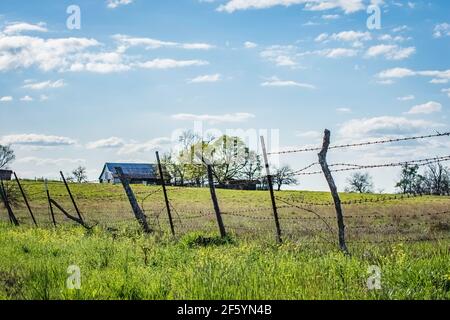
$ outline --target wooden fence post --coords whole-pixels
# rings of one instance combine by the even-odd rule
[[[71,200],[79,218],[83,223],[84,225],[84,220],[77,205],[73,196],[66,180],[61,170],[60,173],[60,174],[64,183]]]
[[[266,171],[269,190],[271,198],[272,205],[275,223],[276,231],[276,239],[278,243],[282,243],[281,228],[279,220],[277,207],[273,188],[273,182],[272,177],[270,171],[270,167],[267,154],[264,137],[262,135],[261,137],[261,145],[263,153],[265,164]]]
[[[1,197],[4,204],[6,210],[7,210],[10,221],[16,226],[20,226],[19,222],[15,216],[13,211],[10,205],[6,189],[5,188],[3,181],[3,179],[0,179],[0,197]]]
[[[217,220],[221,237],[224,238],[227,236],[224,224],[222,218],[221,213],[216,194],[215,189],[213,175],[212,166],[211,164],[207,164],[207,169],[209,186],[210,190],[211,197],[216,215]]]
[[[16,174],[16,172],[14,172],[14,176],[20,190],[25,203],[32,219],[36,227],[38,226],[37,222],[32,211],[25,193],[23,189],[19,179],[18,178]]]
[[[128,179],[124,174],[122,168],[118,167],[115,168],[115,169],[126,193],[130,203],[135,216],[138,221],[142,227],[145,233],[152,233],[152,231],[148,224],[148,223],[144,214],[141,209],[129,184],[129,180]]]
[[[51,216],[53,224],[56,228],[57,225],[55,217],[52,203],[49,191],[48,184],[48,180],[46,179],[44,180],[46,193],[47,194],[47,198],[49,206]]]
[[[327,155],[330,143],[330,137],[331,133],[329,130],[325,130],[322,149],[318,156],[319,156],[319,162],[328,184],[335,204],[335,208],[337,217],[337,221],[339,230],[339,244],[340,248],[344,253],[348,254],[348,249],[346,245],[345,236],[345,227],[342,207],[340,198],[333,178],[330,170],[327,163]]]
[[[159,153],[157,150],[156,155],[161,181],[164,196],[168,215],[169,221],[170,226],[172,235],[175,236],[175,232],[173,220],[172,218],[170,205],[166,187],[163,170],[160,159]]]

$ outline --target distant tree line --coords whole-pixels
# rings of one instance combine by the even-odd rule
[[[395,186],[400,193],[405,194],[443,195],[450,194],[450,169],[441,163],[437,163],[435,164],[429,164],[421,171],[419,165],[404,165],[402,168],[399,180]],[[365,193],[374,193],[374,186],[372,178],[368,173],[364,173],[356,172],[347,179],[347,185],[346,192]]]
[[[216,138],[203,139],[191,131],[185,131],[179,138],[179,143],[180,149],[175,152],[165,153],[161,160],[164,166],[168,179],[170,179],[172,184],[179,186],[190,186],[203,187],[207,182],[207,175],[206,168],[202,160],[212,165],[214,178],[217,183],[224,186],[236,182],[259,182],[262,188],[267,188],[267,181],[263,169],[263,165],[261,157],[255,151],[251,150],[241,138],[224,135],[220,137]],[[293,170],[288,166],[284,166],[273,170],[272,174],[274,178],[274,182],[280,191],[283,186],[298,183],[292,176]]]

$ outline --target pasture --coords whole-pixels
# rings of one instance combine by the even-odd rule
[[[143,235],[134,217],[121,185],[71,184],[71,189],[87,223],[95,227],[89,231],[68,220],[55,209],[57,228],[51,226],[46,195],[42,182],[24,180],[23,184],[40,227],[33,227],[25,206],[17,206],[14,211],[21,223],[21,227],[13,227],[7,223],[6,213],[1,210],[0,237],[0,298],[5,299],[450,299],[450,240],[449,197],[422,197],[400,198],[395,195],[372,195],[340,194],[343,202],[348,244],[351,255],[347,256],[338,251],[336,219],[329,193],[293,191],[276,192],[283,238],[283,244],[276,244],[274,225],[268,191],[254,191],[216,190],[228,235],[224,240],[219,237],[208,189],[169,187],[169,195],[174,217],[176,237],[170,235],[162,192],[159,187],[132,186],[137,198],[154,232],[150,235]],[[52,198],[73,214],[72,205],[62,182],[51,182],[48,187]],[[81,290],[73,290],[66,288],[67,267],[77,265],[81,272]],[[381,290],[368,290],[369,266],[378,266],[381,271]]]

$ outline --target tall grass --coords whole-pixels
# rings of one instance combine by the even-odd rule
[[[14,228],[5,224],[0,224],[0,299],[222,299],[450,299],[450,244],[448,240],[435,243],[360,245],[350,247],[352,256],[345,256],[333,248],[322,245],[287,242],[281,245],[274,244],[273,239],[247,240],[242,238],[221,240],[207,234],[190,233],[177,241],[159,236],[144,236],[137,232],[121,229],[113,234],[100,228],[89,231],[76,227],[64,226],[57,229]],[[67,269],[72,264],[81,268],[81,290],[71,290],[66,288]],[[368,290],[366,282],[369,276],[368,267],[372,265],[380,266],[382,272],[381,290]]]

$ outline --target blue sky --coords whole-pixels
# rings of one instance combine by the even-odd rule
[[[166,151],[174,147],[172,138],[177,130],[194,128],[194,122],[202,121],[203,129],[279,130],[279,145],[284,149],[308,145],[319,146],[323,129],[331,128],[334,142],[358,141],[445,131],[449,128],[450,76],[450,5],[449,1],[281,0],[190,0],[148,1],[141,0],[51,1],[1,0],[0,9],[0,143],[13,145],[18,158],[11,166],[23,177],[57,177],[59,169],[67,172],[80,164],[88,168],[90,179],[96,179],[105,161],[154,161],[154,150]],[[449,154],[448,138],[405,145],[396,145],[330,154],[330,161],[350,161],[363,164],[417,159]],[[391,190],[398,170],[371,171],[378,189]],[[298,169],[317,159],[315,154],[301,154],[272,160]],[[81,11],[81,29],[69,30],[66,25],[66,7],[77,4]],[[377,4],[381,11],[381,29],[368,29],[366,7]],[[300,188],[325,189],[322,179],[315,177],[300,180]],[[345,174],[336,178],[341,189],[345,188]]]

